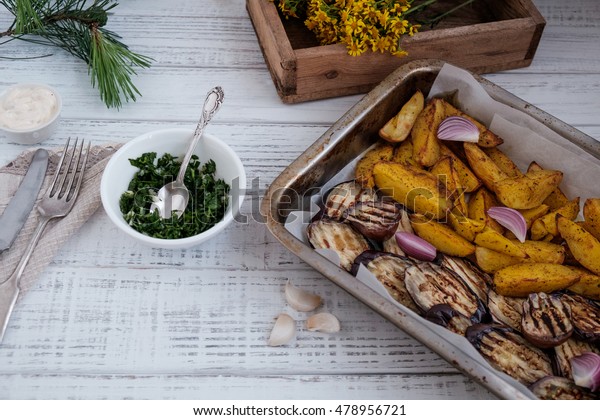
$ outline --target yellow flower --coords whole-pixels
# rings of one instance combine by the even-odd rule
[[[318,22],[316,21],[311,17],[311,18],[306,19],[304,23],[307,28],[312,31],[318,26]]]
[[[374,51],[388,52],[396,56],[403,56],[408,54],[399,47],[399,41],[404,34],[412,35],[418,31],[419,25],[413,25],[407,18],[406,14],[410,9],[413,0],[269,0],[276,2],[284,17],[306,15],[305,26],[314,33],[318,41],[323,45],[335,43],[342,43],[346,45],[349,54],[355,56],[359,55],[370,49]]]
[[[381,26],[385,28],[389,18],[389,14],[388,10],[384,10],[383,12],[379,12],[377,15],[378,21]]]
[[[391,40],[389,37],[385,36],[386,37],[380,37],[380,38],[376,40],[372,46],[372,50],[375,51],[384,52],[390,48],[391,44]]]
[[[353,39],[348,45],[347,47],[349,55],[354,56],[358,56],[365,52],[366,50],[366,46],[361,42],[357,39]]]
[[[347,19],[345,25],[345,32],[349,34],[354,34],[359,32],[365,25],[365,24],[362,20],[355,18],[357,17],[352,16]]]

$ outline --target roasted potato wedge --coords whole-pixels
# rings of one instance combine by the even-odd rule
[[[433,99],[427,104],[417,118],[411,132],[413,147],[413,157],[417,163],[425,167],[429,167],[435,164],[440,159],[440,145],[437,136],[437,129],[443,118],[444,110],[440,99]]]
[[[496,165],[501,170],[510,177],[519,177],[524,175],[519,169],[515,163],[504,153],[496,147],[482,149],[485,153]]]
[[[568,202],[563,206],[541,217],[534,221],[531,227],[531,240],[541,240],[549,234],[553,236],[553,237],[558,235],[558,231],[556,218],[559,214],[571,220],[575,219],[579,213],[580,209],[579,202],[579,197],[578,197]]]
[[[404,104],[399,112],[393,117],[380,129],[379,134],[386,141],[394,143],[398,142],[402,142],[407,139],[418,116],[424,107],[424,97],[421,91],[417,90],[413,96]]]
[[[581,277],[579,281],[568,287],[568,290],[588,298],[591,299],[600,301],[600,276],[593,273],[585,269],[578,267],[571,267],[572,269],[577,271],[581,273]]]
[[[453,230],[468,241],[472,242],[477,234],[483,231],[486,226],[484,222],[471,219],[467,217],[461,212],[454,209],[448,214],[448,221]]]
[[[596,239],[600,240],[600,198],[588,198],[585,202],[583,208],[583,212],[585,223],[585,229],[593,235]]]
[[[465,215],[469,212],[468,211],[465,199],[464,190],[460,183],[460,179],[454,165],[454,158],[447,156],[441,158],[430,168],[429,172],[438,177],[439,181],[445,183],[447,192],[454,197],[453,207]]]
[[[392,157],[391,161],[395,162],[400,163],[422,169],[422,166],[415,161],[413,157],[413,147],[411,139],[409,139],[395,146],[393,157]]]
[[[530,262],[540,262],[559,264],[563,264],[565,257],[565,249],[562,245],[549,242],[541,241],[526,240],[523,244],[516,240],[512,240],[512,242],[524,251],[527,255],[526,260],[530,260]]]
[[[497,206],[498,204],[494,196],[485,188],[480,188],[473,194],[472,194],[468,203],[468,215],[470,219],[483,222],[492,229],[500,233],[504,233],[504,228],[487,214],[487,210],[491,207]]]
[[[531,241],[526,241],[523,243],[513,240],[512,242],[523,250],[528,256],[525,258],[520,258],[497,252],[487,248],[477,246],[475,254],[477,264],[484,272],[492,273],[498,270],[509,266],[527,262],[563,264],[565,257],[565,250],[563,246],[547,242]]]
[[[403,205],[414,212],[438,219],[444,218],[447,212],[452,208],[451,199],[448,199],[445,186],[438,181],[437,177],[425,171],[403,164],[391,162],[380,162],[374,165],[373,172],[376,186],[385,194],[390,196]]]
[[[480,132],[479,140],[477,144],[481,147],[494,147],[499,145],[503,143],[503,140],[498,136],[492,132],[484,125],[470,116],[459,110],[446,101],[443,101],[444,114],[444,118],[452,116],[461,116],[469,120],[475,124],[478,128]]]
[[[483,271],[491,274],[503,268],[521,263],[525,260],[523,259],[505,254],[480,246],[476,246],[475,255],[476,264]]]
[[[368,151],[358,162],[355,169],[355,178],[357,182],[365,187],[374,188],[373,168],[376,163],[383,161],[389,161],[393,158],[394,149],[393,145],[383,142],[378,142],[375,147]]]
[[[453,158],[453,163],[456,171],[460,179],[460,184],[465,190],[465,192],[472,192],[478,189],[482,184],[481,182],[466,164],[447,146],[441,142],[440,147],[441,158],[448,156]]]
[[[529,209],[523,210],[519,210],[526,222],[527,228],[529,230],[534,222],[541,217],[547,214],[549,210],[549,206],[545,204],[540,204],[542,205]]]
[[[474,245],[458,234],[449,227],[445,225],[429,219],[419,214],[412,214],[410,217],[411,221],[411,225],[414,231],[417,235],[431,244],[439,251],[450,256],[465,257],[474,253],[475,249]]]
[[[531,293],[542,292],[549,293],[567,288],[579,281],[581,277],[581,273],[567,266],[558,264],[538,263],[522,263],[502,268],[494,273],[493,281],[496,292],[504,296],[515,297],[526,297]]]
[[[506,178],[495,182],[492,189],[501,203],[508,207],[519,210],[526,209],[531,209],[542,204],[547,197],[557,188],[561,181],[563,174],[559,171],[540,170],[540,171],[531,172],[522,177]]]
[[[475,144],[471,143],[464,143],[464,148],[467,159],[470,166],[473,171],[486,187],[490,190],[495,191],[495,185],[499,182],[509,177],[508,175],[501,170],[488,156],[482,149]]]
[[[522,258],[526,258],[527,254],[523,249],[507,238],[493,229],[487,228],[475,236],[474,243],[479,246],[487,248],[513,257]]]
[[[557,215],[557,224],[559,233],[566,242],[569,249],[575,259],[583,266],[595,274],[600,275],[600,241],[591,234],[574,222],[563,216]]]
[[[553,211],[563,206],[569,202],[569,200],[563,192],[558,187],[544,200],[543,204],[549,205],[550,211]],[[527,170],[528,173],[543,170],[541,166],[535,162],[531,162]]]

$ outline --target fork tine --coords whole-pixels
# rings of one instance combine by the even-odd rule
[[[67,140],[67,141],[63,150],[63,153],[57,165],[55,174],[49,187],[46,194],[51,197],[54,193],[54,189],[56,185],[60,175],[63,163],[67,154],[71,139],[70,136]]]
[[[81,186],[85,171],[87,163],[91,142],[88,142],[87,145],[85,154],[83,156],[83,161],[81,167],[80,174],[78,178],[72,196],[73,200],[77,197]],[[82,141],[82,147],[83,149],[83,145],[84,141]],[[81,158],[81,153],[80,156]]]
[[[74,147],[72,157],[72,161],[75,161],[72,167],[72,173],[65,182],[69,181],[68,182],[68,186],[64,189],[64,194],[67,195],[67,199],[69,199],[69,196],[74,180],[76,177],[80,162],[85,141],[82,139],[78,149],[77,146],[77,141]],[[75,160],[75,155],[77,152],[77,157]],[[71,164],[68,168],[71,169]]]
[[[58,194],[58,199],[66,195],[69,190],[65,188],[65,185],[68,180],[69,173],[74,162],[78,144],[79,140],[77,137],[70,153],[69,160],[65,168],[60,180],[58,189],[56,190],[56,194]],[[76,166],[75,169],[76,171]]]

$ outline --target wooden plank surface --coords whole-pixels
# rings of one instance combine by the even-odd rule
[[[31,291],[19,301],[0,351],[0,399],[41,398],[213,398],[354,399],[433,398],[442,399],[492,398],[491,394],[291,255],[258,223],[232,226],[215,240],[201,246],[179,251],[147,248],[118,233],[101,208],[61,250]],[[351,96],[295,105],[283,105],[277,95],[242,0],[231,0],[225,8],[220,0],[165,2],[161,0],[130,0],[119,4],[109,21],[109,28],[118,32],[133,49],[155,58],[153,68],[141,71],[135,81],[144,97],[118,111],[106,109],[90,86],[86,67],[65,53],[36,45],[14,42],[0,46],[0,56],[32,56],[54,51],[53,57],[24,61],[0,60],[0,90],[12,83],[36,80],[56,86],[64,99],[63,119],[58,132],[44,147],[60,146],[67,135],[83,135],[97,144],[124,142],[147,131],[170,126],[194,126],[204,92],[218,82],[226,89],[226,103],[207,131],[225,139],[241,157],[247,170],[251,197],[244,203],[243,212],[251,214],[262,192],[279,173],[361,97]],[[533,63],[528,68],[487,75],[490,80],[596,138],[600,138],[600,2],[589,0],[566,2],[549,0],[535,2],[548,23]],[[323,295],[326,308],[341,318],[342,331],[334,336],[306,332],[301,325],[306,315],[296,314],[285,303],[282,291],[287,280]],[[290,346],[274,349],[265,345],[274,317],[281,311],[288,311],[299,319],[298,336]],[[0,164],[4,165],[28,147],[0,140]],[[9,24],[9,16],[0,12],[0,29]]]

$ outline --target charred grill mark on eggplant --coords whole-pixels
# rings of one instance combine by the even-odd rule
[[[533,346],[509,327],[496,324],[477,324],[467,329],[466,337],[491,365],[526,385],[530,385],[542,378],[553,374],[550,358],[541,350]]]
[[[326,219],[320,219],[309,224],[307,231],[308,238],[312,246],[317,249],[322,249],[322,248],[335,250],[338,254],[340,258],[340,266],[350,272],[352,264],[356,257],[364,251],[370,249],[369,243],[360,233],[355,231],[350,225]]]
[[[483,302],[487,301],[487,298],[489,286],[492,282],[491,278],[469,262],[461,258],[452,257],[444,255],[442,262],[442,267],[446,267],[456,273]]]
[[[376,195],[375,191],[369,188],[365,188],[354,181],[348,181],[337,185],[328,193],[325,202],[325,214],[330,218],[336,220],[341,220],[346,210],[357,202],[362,201],[372,201],[376,200]]]
[[[350,223],[354,228],[368,238],[378,241],[383,241],[393,236],[400,221],[403,211],[401,205],[390,198],[386,197],[380,199],[367,201],[358,201],[344,212],[344,217],[345,221]]]
[[[408,258],[385,252],[367,251],[357,257],[353,266],[352,271],[355,275],[358,271],[358,265],[362,264],[382,283],[390,295],[398,302],[416,312],[420,312],[406,288],[404,280],[406,269],[414,264]]]
[[[555,347],[555,359],[557,371],[560,375],[573,380],[570,360],[574,357],[578,356],[586,352],[591,352],[600,353],[592,344],[591,344],[572,337]]]
[[[551,376],[547,376],[533,383],[529,388],[539,399],[546,400],[593,400],[597,398],[592,393],[585,389],[576,385],[572,380],[563,377]]]
[[[573,332],[573,326],[571,322],[571,309],[559,296],[542,293],[531,293],[523,303],[523,312],[521,322],[521,327],[523,335],[532,343],[541,348],[547,348],[554,347],[564,342],[570,337]]]
[[[494,321],[508,326],[518,331],[521,331],[521,321],[523,309],[522,308],[523,298],[517,298],[507,297],[500,295],[490,288],[488,295],[488,299],[487,303],[489,311]]]
[[[569,305],[571,310],[571,321],[573,325],[575,333],[578,337],[585,341],[600,343],[600,308],[584,297],[578,295],[562,294],[561,299]]]
[[[419,263],[407,269],[405,275],[405,283],[408,291],[415,302],[423,312],[427,312],[433,306],[439,304],[446,304],[459,313],[476,323],[481,321],[486,312],[483,302],[464,284],[460,278],[451,271],[431,263]]]

